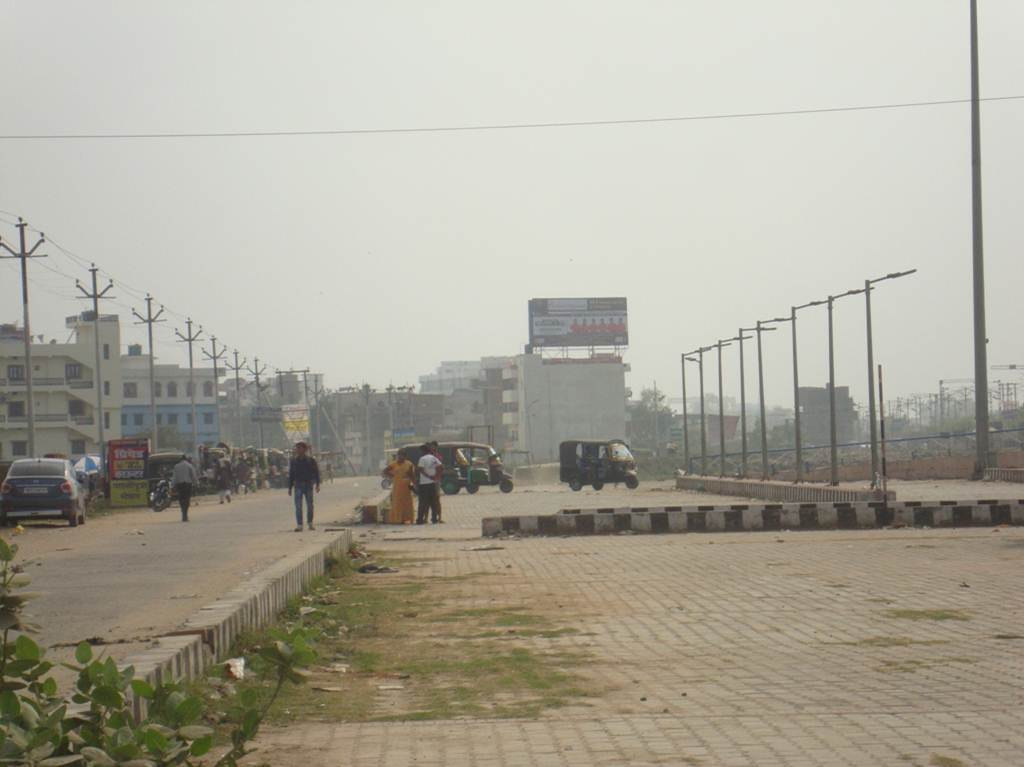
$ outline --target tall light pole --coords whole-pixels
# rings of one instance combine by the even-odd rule
[[[766,413],[766,403],[764,389],[764,378],[762,333],[776,330],[776,328],[767,326],[773,323],[788,321],[788,318],[776,318],[765,321],[757,321],[754,328],[748,329],[756,334],[758,367],[759,411],[760,431],[761,473],[762,482],[769,478]]]
[[[838,295],[829,295],[827,299],[828,327],[829,389],[830,443],[830,484],[834,486],[838,484],[837,420],[836,409],[835,380],[834,341],[834,302],[840,298],[865,292],[865,288],[864,289],[850,290]]]
[[[869,430],[871,453],[871,488],[875,487],[880,468],[879,461],[877,416],[874,374],[873,333],[871,309],[871,293],[873,285],[886,280],[899,278],[916,273],[916,269],[906,271],[891,273],[879,278],[865,280],[864,292],[865,296],[867,352],[869,407]]]
[[[725,472],[725,437],[724,414],[723,372],[722,367],[722,348],[732,344],[731,343],[734,339],[721,339],[716,342],[717,354],[718,381],[719,427],[719,444],[720,448],[719,457],[719,467],[720,471],[719,476],[724,478]]]
[[[971,106],[972,217],[973,247],[973,287],[975,378],[976,457],[975,476],[980,479],[989,463],[989,421],[987,343],[985,303],[983,229],[980,117],[980,102],[977,0],[971,0],[970,5]]]
[[[113,288],[113,281],[108,281],[108,285],[101,291],[98,290],[98,269],[93,263],[89,270],[91,274],[91,292],[87,291],[76,279],[76,286],[82,294],[79,298],[91,299],[93,306],[94,342],[95,350],[96,404],[97,413],[96,418],[98,430],[98,446],[101,466],[106,467],[105,444],[105,421],[103,409],[103,391],[101,369],[101,358],[99,300],[103,298],[115,298],[106,294]]]
[[[43,254],[35,255],[35,251],[45,240],[45,236],[40,232],[40,238],[31,248],[27,250],[25,233],[27,225],[19,216],[17,227],[19,231],[19,251],[14,251],[0,239],[0,246],[10,254],[1,258],[16,258],[20,259],[23,309],[24,357],[24,374],[26,387],[27,453],[29,457],[35,457],[35,431],[34,400],[29,301],[27,266],[30,257],[47,257]]]
[[[684,464],[685,470],[689,473],[689,464],[690,458],[688,428],[688,411],[686,387],[686,365],[687,357],[685,353],[681,355],[682,402],[683,414],[683,442]]]
[[[741,442],[741,477],[745,479],[747,475],[748,454],[745,387],[745,359],[743,341],[751,337],[744,335],[745,330],[739,327],[737,337],[739,349],[740,389],[740,420]]]
[[[794,444],[795,450],[796,474],[796,483],[803,482],[802,439],[801,432],[799,382],[798,349],[797,342],[797,311],[806,308],[822,305],[826,303],[825,301],[813,301],[797,306],[791,307],[791,313],[790,317],[792,333],[793,382],[794,392],[794,416],[795,438]]]
[[[158,423],[155,399],[155,357],[153,339],[153,324],[166,321],[159,319],[164,312],[163,305],[155,315],[153,311],[153,298],[147,293],[145,298],[146,304],[146,316],[144,317],[132,307],[132,313],[138,320],[133,324],[146,324],[148,339],[148,357],[149,391],[151,426],[151,451],[155,453],[158,449]]]
[[[704,393],[703,358],[705,352],[713,348],[713,346],[702,347],[687,354],[692,354],[696,353],[698,357],[700,396],[700,429],[701,451],[701,475],[707,475],[707,454],[705,398]]]

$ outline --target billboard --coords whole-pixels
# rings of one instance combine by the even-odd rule
[[[110,502],[112,506],[122,507],[145,506],[148,500],[148,483],[145,477],[149,453],[149,438],[140,439],[128,439],[110,440],[107,444],[108,455],[107,462],[110,484]]]
[[[607,297],[603,298],[578,298],[530,299],[529,304],[530,347],[571,347],[628,346],[627,301],[626,297]]]
[[[301,441],[310,443],[310,419],[309,408],[303,404],[281,406],[281,414],[282,424],[288,441],[293,444]]]

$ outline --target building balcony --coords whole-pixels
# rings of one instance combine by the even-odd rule
[[[95,383],[91,380],[84,380],[74,379],[67,381],[67,386],[71,389],[92,389]]]
[[[54,388],[89,389],[93,388],[94,382],[90,380],[69,379],[53,377],[33,377],[33,388]],[[23,379],[0,379],[0,388],[22,389],[27,387],[27,382]]]

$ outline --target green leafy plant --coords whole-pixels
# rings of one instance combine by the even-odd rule
[[[203,702],[179,683],[166,683],[156,687],[136,677],[133,667],[119,669],[112,659],[95,658],[91,646],[84,642],[76,648],[75,663],[63,664],[79,675],[70,698],[61,697],[56,681],[49,675],[54,665],[45,659],[45,651],[27,635],[36,628],[25,620],[23,609],[32,595],[21,590],[28,582],[14,562],[18,547],[0,540],[0,629],[3,635],[0,650],[0,765],[26,765],[30,767],[63,767],[71,764],[86,767],[199,767],[209,764],[219,767],[237,767],[238,760],[250,752],[246,747],[256,735],[265,715],[285,684],[305,681],[302,669],[315,659],[302,629],[273,633],[267,643],[255,648],[252,666],[271,691],[265,697],[250,689],[241,695],[236,722],[230,734],[230,747],[212,763],[215,731],[204,724],[206,713]],[[142,722],[136,721],[132,701],[134,696],[146,700],[147,716]]]

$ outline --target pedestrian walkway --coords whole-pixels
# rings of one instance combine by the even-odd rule
[[[1019,765],[1024,751],[1024,662],[1024,594],[1017,583],[1024,568],[1024,530],[1005,528],[736,533],[695,536],[510,539],[496,542],[500,549],[480,550],[479,518],[503,513],[548,513],[582,500],[579,494],[545,488],[532,493],[446,497],[446,525],[423,528],[374,528],[362,531],[365,546],[422,562],[401,575],[467,577],[464,587],[481,606],[532,611],[573,630],[555,638],[508,640],[588,656],[574,671],[584,675],[595,692],[582,703],[550,710],[536,720],[472,720],[452,722],[309,722],[264,731],[251,764],[297,765],[525,767],[555,765],[700,765],[818,767],[825,765]]]

